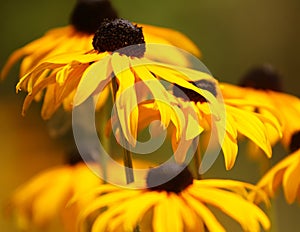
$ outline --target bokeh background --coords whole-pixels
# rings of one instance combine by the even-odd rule
[[[238,0],[191,0],[187,1],[171,0],[153,0],[149,1],[131,0],[112,0],[114,6],[118,9],[121,16],[132,21],[167,27],[181,31],[191,38],[200,48],[203,54],[202,60],[217,79],[224,82],[237,83],[239,79],[249,68],[264,63],[270,63],[278,69],[283,78],[283,84],[286,92],[299,96],[300,38],[300,0],[246,0],[242,1]],[[39,116],[39,104],[34,104],[25,118],[20,115],[24,94],[15,94],[15,85],[18,79],[18,63],[11,71],[6,79],[0,83],[0,159],[0,203],[2,211],[0,218],[0,231],[7,232],[17,231],[10,219],[6,217],[5,208],[6,200],[14,189],[30,177],[44,169],[63,162],[64,141],[52,139],[48,134],[46,125]],[[47,1],[25,0],[0,1],[0,67],[2,67],[11,52],[42,35],[48,30],[55,27],[68,25],[70,12],[75,4],[75,0],[57,0]],[[296,204],[292,205],[287,205],[282,198],[282,192],[274,202],[272,218],[274,224],[271,231],[296,231],[300,226],[300,206]],[[224,174],[221,157],[208,175],[222,177],[241,177],[248,181],[255,182],[258,177],[259,165],[245,157],[240,157],[232,172]],[[285,154],[279,146],[274,152],[274,162]]]

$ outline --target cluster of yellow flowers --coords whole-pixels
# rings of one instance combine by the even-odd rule
[[[95,157],[85,159],[86,163],[79,159],[70,164],[46,170],[23,185],[11,196],[10,207],[17,219],[18,226],[29,231],[33,228],[44,228],[59,214],[66,231],[90,231],[94,232],[109,231],[192,231],[227,231],[226,227],[215,214],[215,208],[236,221],[244,231],[255,231],[268,230],[271,226],[270,220],[258,204],[262,202],[267,204],[281,185],[288,204],[300,199],[300,124],[297,120],[300,116],[300,99],[264,84],[272,82],[276,73],[268,67],[263,67],[248,75],[240,86],[219,82],[208,71],[197,69],[191,60],[196,57],[201,59],[201,52],[193,42],[180,32],[165,28],[130,22],[119,17],[109,1],[79,1],[73,12],[71,25],[49,31],[42,37],[15,51],[9,58],[1,73],[1,78],[5,77],[14,63],[21,58],[20,78],[15,90],[27,92],[22,111],[24,115],[33,101],[42,101],[41,117],[48,120],[60,109],[71,111],[92,100],[93,106],[99,114],[107,114],[107,106],[113,102],[114,110],[107,123],[101,124],[108,138],[114,132],[116,141],[124,147],[124,163],[117,161],[124,168],[126,176],[110,162],[99,163],[103,155],[100,151]],[[238,143],[239,139],[247,139],[270,159],[272,155],[272,147],[279,142],[292,153],[269,170],[256,185],[240,181],[227,179],[204,179],[201,175],[213,162],[215,157],[212,151],[223,154],[226,169],[230,170],[234,166],[238,153]],[[141,151],[138,147],[138,137],[155,119],[161,122],[153,128],[158,134],[167,130],[166,141],[171,147],[168,161],[156,164],[133,158],[131,152]],[[136,175],[135,169],[147,167],[145,176]],[[100,176],[93,172],[100,168]],[[90,20],[95,12],[95,20]]]

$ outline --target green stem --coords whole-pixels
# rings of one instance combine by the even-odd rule
[[[125,171],[126,180],[127,184],[134,182],[134,177],[132,159],[132,155],[130,151],[124,148],[127,147],[128,147],[128,143],[124,137],[124,134],[121,126],[119,122],[119,119],[117,111],[118,110],[116,106],[116,111],[117,123],[119,124],[120,134],[120,141],[121,145],[123,144],[122,148],[123,150],[123,160]],[[112,77],[112,81],[113,101],[115,104],[116,100],[117,85],[116,78],[114,77]]]
[[[202,179],[201,175],[199,173],[199,169],[201,162],[201,154],[200,145],[200,141],[198,141],[198,143],[194,157],[195,173],[196,177],[198,180]]]

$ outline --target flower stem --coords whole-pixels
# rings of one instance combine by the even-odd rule
[[[119,119],[117,111],[118,110],[117,107],[115,107],[117,120],[118,126],[120,130],[120,143],[122,147],[123,151],[123,160],[125,171],[126,180],[127,184],[134,182],[134,177],[132,159],[132,155],[130,151],[125,148],[125,147],[129,147],[128,144],[128,143],[124,137],[124,134],[120,122],[119,124]],[[116,95],[118,84],[117,86],[116,78],[114,77],[112,77],[112,81],[113,101],[115,104],[116,100]]]
[[[200,144],[199,140],[197,145],[196,141],[193,142],[195,147],[196,146],[197,146],[196,151],[194,157],[195,173],[196,177],[198,180],[202,179],[202,178],[199,172],[199,168],[201,163],[201,155]]]

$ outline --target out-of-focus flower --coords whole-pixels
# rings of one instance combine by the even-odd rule
[[[116,187],[109,185],[102,185],[92,191],[87,195],[90,201],[83,210],[79,217],[79,224],[80,231],[85,231],[86,225],[93,231],[133,231],[137,226],[143,231],[172,231],[176,232],[189,231],[225,231],[225,229],[215,216],[209,206],[213,206],[239,223],[244,231],[260,231],[260,223],[266,231],[271,226],[268,218],[261,209],[247,200],[248,190],[256,188],[250,184],[231,180],[210,179],[206,180],[193,180],[192,176],[188,169],[175,164],[165,164],[156,168],[150,169],[147,179],[147,183],[148,189],[140,190],[132,190]],[[158,179],[168,176],[172,178],[175,173],[179,174],[162,184],[156,185]],[[75,202],[85,198],[84,195],[72,201]]]
[[[249,71],[244,77],[241,82],[241,87],[236,86],[224,83],[221,83],[221,90],[225,100],[234,98],[239,99],[245,99],[254,104],[249,109],[255,111],[269,118],[276,116],[281,121],[283,135],[281,139],[273,128],[267,127],[268,134],[271,141],[272,145],[279,141],[288,149],[292,134],[300,130],[300,124],[298,119],[300,116],[300,100],[298,97],[278,91],[282,91],[279,75],[270,65],[264,65],[266,66],[259,67]],[[256,106],[254,103],[260,103]]]
[[[260,189],[264,190],[270,197],[273,197],[281,185],[283,187],[283,191],[287,202],[290,204],[294,202],[297,199],[300,204],[300,142],[300,131],[297,131],[292,137],[290,145],[291,154],[280,161],[265,174],[258,183],[257,186]],[[255,191],[251,194],[255,201],[259,202],[262,199],[258,196],[257,196]]]
[[[91,160],[89,164],[84,163],[78,152],[71,152],[67,158],[67,164],[57,166],[44,170],[31,178],[14,191],[8,203],[8,212],[15,218],[18,228],[27,231],[31,231],[37,229],[45,229],[51,226],[51,223],[59,221],[67,232],[72,232],[76,231],[76,220],[80,212],[89,201],[87,198],[68,207],[67,204],[73,197],[82,195],[102,185],[104,181],[97,176],[90,168],[96,172],[101,171],[101,165],[97,164]],[[105,172],[111,177],[110,179],[117,182],[122,182],[125,177],[124,173],[113,169],[107,164]],[[154,164],[140,159],[135,159],[133,162],[134,168],[143,168],[155,165]],[[116,160],[121,166],[122,160]],[[136,181],[140,181],[137,176]]]
[[[9,209],[13,214],[15,216],[18,227],[29,232],[33,228],[44,228],[50,224],[54,219],[63,215],[65,207],[68,201],[76,194],[83,193],[99,185],[103,182],[82,162],[75,165],[64,165],[51,168],[41,172],[41,173],[34,177],[18,188],[12,196],[9,205]],[[74,205],[73,210],[78,210],[81,205]]]

